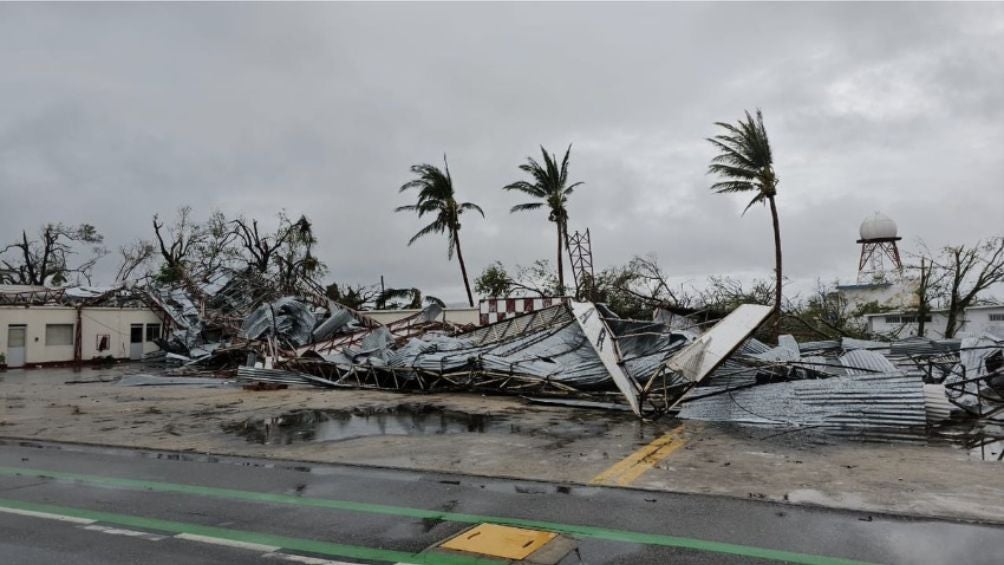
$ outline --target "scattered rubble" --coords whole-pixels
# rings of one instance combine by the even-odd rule
[[[630,411],[645,419],[673,413],[685,419],[845,430],[862,438],[889,439],[920,430],[945,430],[983,442],[1003,440],[1004,413],[1004,338],[988,335],[949,340],[914,338],[893,342],[847,339],[798,343],[792,336],[781,336],[775,348],[750,337],[772,312],[768,306],[744,305],[710,327],[659,311],[651,321],[622,319],[600,303],[555,300],[555,305],[483,326],[460,326],[443,321],[442,308],[436,305],[386,325],[326,298],[319,285],[303,279],[290,288],[250,270],[220,275],[208,283],[44,290],[4,299],[27,303],[143,304],[162,312],[168,328],[158,342],[162,350],[147,359],[174,367],[170,377],[134,376],[119,383],[123,386],[219,385],[219,378],[197,381],[180,376],[234,377],[253,390],[274,390],[291,385],[426,392],[472,391],[520,395],[532,401]]]

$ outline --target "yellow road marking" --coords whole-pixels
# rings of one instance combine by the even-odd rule
[[[621,486],[627,486],[633,482],[639,477],[685,444],[686,442],[681,436],[684,425],[679,426],[626,457],[595,477],[590,483],[595,484],[615,484]]]

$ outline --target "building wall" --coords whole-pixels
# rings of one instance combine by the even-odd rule
[[[479,313],[477,308],[451,308],[444,310],[440,319],[451,323],[467,325],[479,323]],[[403,310],[379,310],[365,311],[361,313],[383,324],[389,324],[422,311],[417,309],[405,309]]]
[[[868,315],[869,329],[872,333],[899,338],[903,338],[917,335],[918,323],[908,323],[889,321],[893,317],[901,317],[905,314],[898,312],[889,312],[881,314]],[[943,338],[945,329],[947,325],[947,315],[941,312],[932,312],[930,321],[925,324],[925,336],[932,338]]]
[[[989,333],[1004,339],[1004,306],[977,306],[966,310],[960,324],[960,329],[955,333],[957,337],[964,334],[976,336]],[[904,312],[890,312],[881,314],[868,315],[868,328],[874,333],[902,338],[917,335],[918,324],[890,321],[890,317],[902,317]],[[939,338],[943,337],[947,324],[947,312],[939,310],[931,313],[931,320],[926,324],[925,333],[926,337]]]
[[[1004,306],[978,306],[966,309],[966,326],[964,326],[964,330],[975,335],[980,335],[984,333],[989,333],[1004,339]]]
[[[903,279],[885,284],[869,284],[841,285],[837,286],[837,290],[847,302],[851,309],[873,302],[883,306],[906,309],[915,308],[917,299],[916,293],[917,285],[916,279]]]
[[[98,357],[112,356],[116,358],[125,359],[129,357],[131,324],[140,324],[144,325],[144,354],[159,349],[153,342],[146,341],[148,326],[160,326],[163,333],[161,316],[149,309],[89,307],[81,311],[81,344],[82,360],[89,360]],[[25,365],[73,361],[74,345],[46,345],[46,324],[60,324],[77,325],[76,308],[64,306],[1,306],[0,311],[0,352],[7,354],[9,325],[26,325]],[[108,350],[98,351],[99,336],[107,336]]]

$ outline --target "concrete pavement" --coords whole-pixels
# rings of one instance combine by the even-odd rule
[[[478,523],[496,523],[564,534],[576,547],[560,563],[724,563],[784,561],[808,563],[839,563],[843,560],[889,563],[997,563],[1004,540],[1004,528],[929,520],[906,520],[885,516],[711,496],[672,494],[626,489],[334,465],[301,464],[252,459],[40,443],[28,446],[8,442],[0,453],[0,539],[11,563],[56,562],[59,555],[80,554],[83,562],[132,561],[164,562],[191,554],[210,556],[212,562],[256,562],[282,558],[269,553],[356,562],[444,562],[444,557],[422,552]],[[251,544],[241,548],[206,542],[203,538]],[[459,563],[483,561],[483,557],[461,554]],[[214,546],[203,553],[189,546]]]

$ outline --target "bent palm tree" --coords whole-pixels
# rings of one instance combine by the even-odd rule
[[[778,216],[775,201],[779,181],[773,168],[772,152],[759,108],[755,119],[746,111],[746,121],[741,119],[735,124],[716,122],[726,132],[708,139],[720,152],[710,163],[708,173],[717,175],[721,179],[710,187],[715,193],[753,193],[753,197],[744,210],[743,214],[756,203],[769,203],[773,225],[775,253],[775,335],[779,332],[782,295],[782,256]]]
[[[567,239],[567,223],[568,219],[567,202],[574,189],[584,183],[576,182],[568,185],[568,168],[571,146],[570,144],[559,167],[554,154],[549,154],[543,146],[540,147],[543,158],[543,166],[531,157],[527,157],[527,162],[519,166],[520,170],[530,174],[534,182],[518,181],[505,186],[503,190],[517,190],[540,200],[539,202],[532,202],[515,205],[510,209],[511,213],[538,209],[546,205],[549,211],[548,220],[556,223],[557,233],[557,258],[559,291],[564,294],[563,262],[562,257],[562,242]]]
[[[473,299],[462,253],[459,235],[460,227],[459,217],[464,211],[473,210],[484,216],[483,210],[477,205],[469,202],[459,203],[455,200],[454,190],[447,162],[444,154],[444,170],[428,164],[413,165],[409,170],[418,177],[401,186],[400,193],[416,187],[419,191],[416,204],[397,207],[395,212],[414,211],[421,217],[429,213],[435,213],[436,217],[434,221],[417,232],[408,242],[409,246],[422,237],[434,233],[448,233],[448,259],[452,259],[455,251],[459,262],[469,303],[473,307]]]

